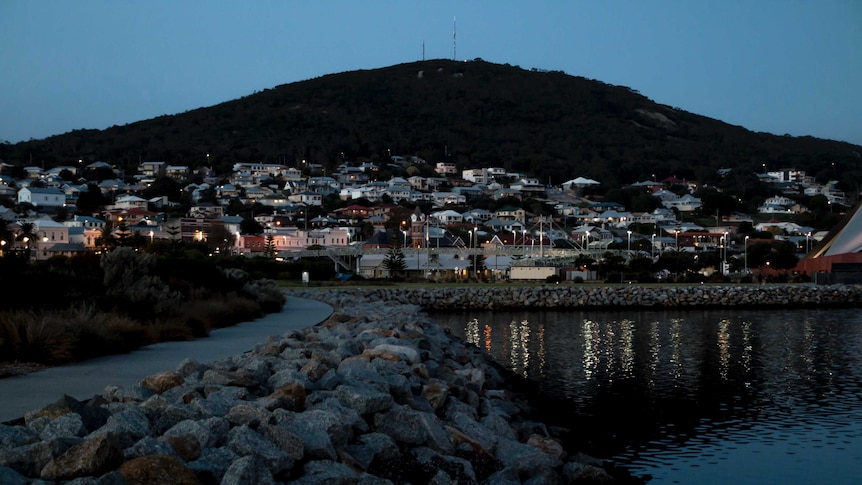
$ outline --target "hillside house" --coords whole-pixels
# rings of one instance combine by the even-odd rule
[[[52,187],[50,188],[24,187],[18,191],[17,196],[18,203],[29,203],[38,208],[57,208],[65,206],[66,202],[66,196],[64,192],[57,188]]]

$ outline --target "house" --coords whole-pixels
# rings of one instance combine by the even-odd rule
[[[475,224],[482,225],[494,218],[494,213],[484,209],[473,209],[462,214],[463,221],[471,224]]]
[[[114,204],[114,208],[127,209],[135,207],[142,208],[147,208],[148,200],[132,195],[124,195],[117,198]]]
[[[194,217],[198,215],[202,215],[208,218],[220,218],[224,216],[224,207],[210,203],[200,203],[191,207],[189,211],[189,217]]]
[[[523,194],[528,194],[534,197],[538,197],[544,194],[546,189],[536,178],[523,178],[518,181],[510,184],[509,188],[518,190]]]
[[[157,162],[143,162],[137,166],[137,170],[139,174],[150,177],[159,177],[165,175],[167,166],[166,162],[161,161]]]
[[[318,193],[310,191],[304,191],[298,193],[289,195],[287,198],[289,201],[307,206],[321,206],[323,197]]]
[[[491,180],[490,174],[487,169],[480,168],[478,169],[467,169],[462,171],[462,179],[475,183],[488,184]]]
[[[506,221],[519,221],[523,223],[526,222],[526,211],[521,208],[511,206],[507,206],[498,210],[494,213],[494,217],[501,220]]]
[[[437,174],[444,175],[452,175],[457,174],[457,169],[455,163],[441,162],[437,162],[435,170]]]
[[[459,213],[453,210],[446,210],[433,213],[432,216],[434,218],[440,223],[446,225],[456,224],[464,222],[463,216]]]
[[[491,198],[494,200],[498,201],[508,197],[511,197],[520,200],[523,194],[519,190],[510,188],[502,188],[492,193]]]
[[[466,196],[457,194],[453,192],[433,192],[434,201],[434,205],[438,207],[443,207],[447,205],[460,205],[466,203]]]
[[[106,224],[104,220],[93,217],[76,215],[71,219],[64,221],[64,224],[70,228],[77,227],[81,227],[87,229],[93,229],[100,230],[104,228]]]
[[[55,208],[64,207],[66,203],[66,196],[64,192],[57,188],[48,188],[26,187],[19,190],[17,194],[19,203],[29,203],[36,207],[47,208]]]
[[[190,172],[189,167],[185,165],[181,166],[170,165],[165,168],[165,174],[166,176],[176,180],[179,180],[187,178]]]
[[[34,235],[32,249],[34,250],[32,254],[35,260],[45,260],[56,254],[54,246],[62,244],[61,248],[65,250],[68,249],[65,245],[69,243],[69,228],[65,224],[56,222],[46,216],[33,222],[34,229],[33,233]],[[80,247],[77,252],[83,251],[83,247]]]
[[[687,194],[674,200],[661,201],[663,206],[669,209],[675,209],[681,212],[691,212],[699,209],[702,205],[702,200],[690,194]]]

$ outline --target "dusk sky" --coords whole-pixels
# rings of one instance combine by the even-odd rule
[[[201,1],[42,1],[2,0],[0,10],[0,141],[16,142],[86,128],[102,129],[221,103],[279,85],[345,71],[380,68],[421,59],[424,41],[426,59],[453,58],[453,18],[457,20],[457,59],[475,59],[565,72],[613,84],[628,86],[655,101],[753,130],[777,134],[808,135],[862,144],[862,0],[663,1],[422,1],[263,1],[241,2]]]

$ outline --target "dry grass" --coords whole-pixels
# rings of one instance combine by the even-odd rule
[[[122,313],[100,311],[93,305],[83,305],[59,311],[20,311],[0,312],[0,362],[11,363],[37,363],[47,365],[55,365],[88,359],[100,356],[127,352],[154,343],[168,341],[187,341],[196,338],[208,336],[211,330],[259,318],[265,314],[259,303],[237,294],[221,295],[206,293],[198,293],[185,303],[176,314],[169,317],[140,321]]]

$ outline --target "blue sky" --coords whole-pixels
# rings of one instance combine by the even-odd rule
[[[379,68],[422,59],[423,41],[426,59],[453,57],[453,18],[457,19],[457,57],[556,70],[633,88],[655,101],[753,130],[779,134],[808,135],[862,144],[862,2],[856,0],[652,1],[406,1],[186,1],[2,0],[0,12],[0,141],[16,142],[86,128],[100,129],[216,104],[274,86],[350,70]]]

